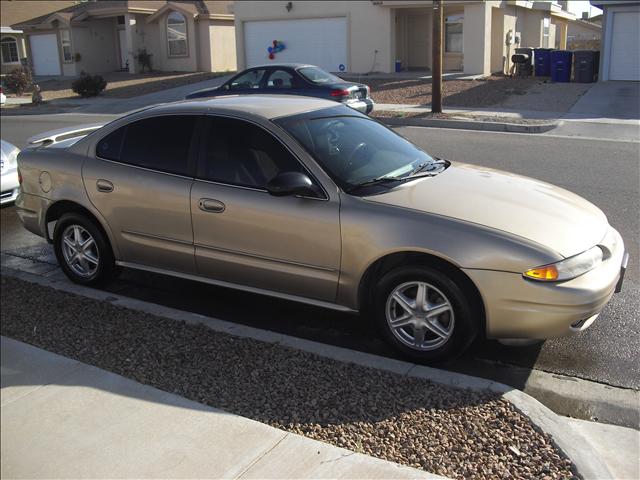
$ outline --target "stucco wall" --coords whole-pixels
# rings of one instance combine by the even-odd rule
[[[214,20],[210,22],[209,31],[209,44],[211,47],[211,54],[212,58],[210,71],[218,72],[229,71],[235,71],[237,68],[237,61],[235,37],[235,30],[234,23],[229,21],[222,21]]]
[[[63,68],[66,75],[78,74],[82,71],[92,74],[119,70],[118,51],[115,26],[115,18],[105,18],[103,19],[92,19],[87,26],[75,26],[71,28],[72,42],[72,49],[74,53],[79,53],[81,58],[75,65],[63,63]]]
[[[464,73],[469,74],[479,74],[488,75],[491,70],[491,3],[478,2],[473,4],[465,4],[464,9],[463,44],[464,62]]]
[[[368,1],[341,2],[311,1],[293,1],[293,7],[289,13],[286,9],[287,1],[240,1],[234,3],[237,62],[238,69],[245,69],[244,32],[243,22],[254,20],[290,20],[306,18],[339,17],[348,17],[348,36],[347,55],[350,72],[363,73],[372,71],[391,72],[395,60],[392,56],[395,33],[392,11],[389,7],[378,6]]]

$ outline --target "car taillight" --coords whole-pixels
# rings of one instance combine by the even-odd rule
[[[347,97],[350,95],[350,91],[346,89],[335,89],[331,90],[330,95],[333,97]]]

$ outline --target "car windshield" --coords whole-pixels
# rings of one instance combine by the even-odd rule
[[[287,131],[298,140],[343,190],[350,192],[360,187],[392,180],[401,180],[413,175],[419,170],[432,170],[432,166],[440,163],[425,152],[381,124],[364,116],[332,116],[321,118],[284,118],[276,121]]]
[[[314,83],[319,84],[335,83],[344,81],[338,77],[319,68],[315,67],[302,67],[297,70],[303,77]]]

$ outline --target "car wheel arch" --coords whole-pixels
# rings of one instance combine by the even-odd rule
[[[486,332],[486,308],[480,291],[471,278],[461,269],[451,262],[435,255],[417,251],[400,251],[385,255],[372,262],[367,268],[361,278],[358,289],[358,306],[361,312],[371,303],[369,297],[374,291],[373,284],[387,273],[397,268],[405,266],[422,266],[431,268],[439,271],[456,282],[470,298],[472,308],[480,309],[478,318],[480,322],[479,328],[481,332]]]
[[[50,244],[53,240],[49,232],[49,224],[58,220],[66,213],[77,213],[85,216],[95,223],[105,236],[114,255],[117,259],[118,254],[116,245],[109,229],[98,215],[92,211],[78,203],[68,200],[59,200],[48,206],[45,216],[45,231],[46,239]]]

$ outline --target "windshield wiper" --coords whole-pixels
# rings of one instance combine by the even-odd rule
[[[446,165],[447,161],[433,157],[437,160],[422,163],[415,168],[407,175],[401,177],[395,176],[384,175],[361,183],[353,186],[346,193],[350,193],[358,189],[378,184],[397,183],[403,183],[403,182],[424,177],[434,176],[440,173],[440,169],[430,169],[425,172],[421,172],[429,166],[440,165]]]
[[[424,162],[417,166],[416,168],[403,178],[415,178],[416,174],[422,171],[428,167],[439,165],[446,165],[446,161],[438,158],[434,156],[435,160],[427,162]],[[433,173],[436,168],[431,168],[426,171]]]
[[[350,193],[361,188],[373,185],[380,184],[392,183],[402,181],[405,177],[386,176],[382,176],[358,184],[351,187],[346,193]]]

